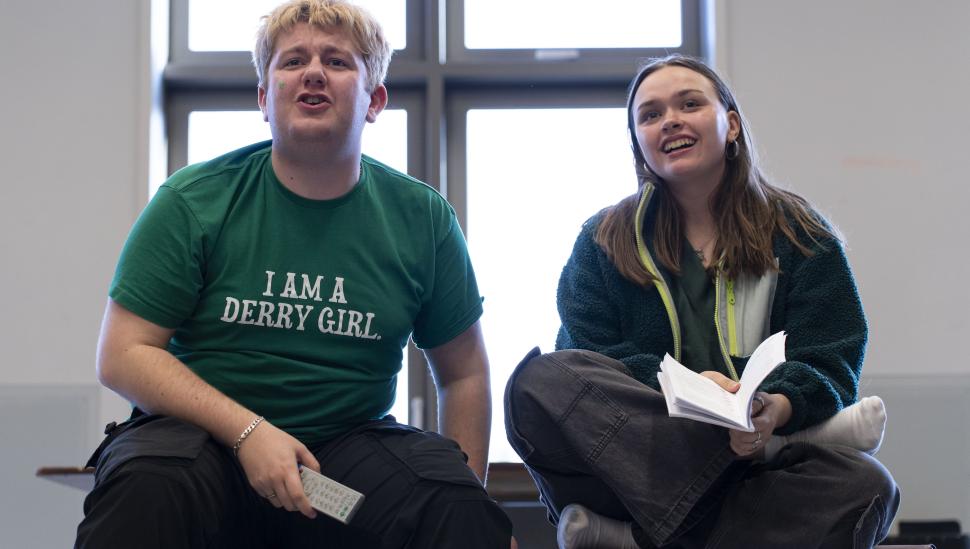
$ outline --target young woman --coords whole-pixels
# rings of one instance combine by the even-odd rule
[[[628,99],[628,122],[639,180],[638,192],[586,221],[559,282],[558,303],[562,323],[555,353],[541,355],[535,349],[510,378],[506,396],[508,437],[534,476],[551,516],[558,520],[561,547],[869,548],[887,534],[900,497],[891,475],[865,451],[875,451],[880,436],[857,436],[856,428],[874,418],[884,420],[879,399],[840,411],[856,402],[868,327],[838,233],[802,198],[768,183],[756,164],[751,139],[732,92],[713,70],[694,58],[673,56],[649,62],[631,83]],[[655,373],[665,352],[734,393],[749,353],[766,337],[781,330],[787,332],[786,359],[761,386],[751,411],[756,432],[738,431],[669,416]],[[785,436],[808,429],[834,434],[791,444]]]

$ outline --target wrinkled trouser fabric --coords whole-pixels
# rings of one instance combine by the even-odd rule
[[[785,447],[768,463],[736,459],[729,446],[727,429],[691,420],[668,417],[664,395],[634,379],[622,363],[594,352],[573,350],[542,354],[535,348],[519,365],[508,382],[505,398],[507,436],[534,478],[554,524],[565,505],[579,503],[602,515],[634,522],[634,536],[641,547],[748,549],[869,548],[887,535],[899,503],[899,492],[889,472],[875,459],[851,448],[797,443]]]
[[[274,507],[251,488],[240,466],[230,450],[215,442],[204,430],[171,417],[144,416],[119,427],[99,450],[95,486],[84,502],[85,516],[78,528],[76,547],[85,549],[166,548],[412,548],[449,547],[493,549],[508,549],[512,525],[498,505],[490,499],[464,460],[464,456],[455,441],[387,420],[373,421],[319,447],[312,448],[324,474],[365,494],[365,501],[348,526],[319,513],[315,519]]]

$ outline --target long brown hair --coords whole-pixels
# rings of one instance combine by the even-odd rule
[[[758,166],[748,130],[732,92],[721,78],[701,60],[677,54],[655,59],[644,65],[629,85],[627,107],[628,125],[638,178],[638,191],[608,209],[597,230],[596,240],[624,277],[640,285],[653,284],[654,278],[639,259],[636,242],[636,232],[645,228],[635,227],[635,215],[641,195],[648,183],[655,187],[656,212],[653,230],[653,246],[658,260],[668,270],[679,274],[682,248],[685,237],[684,215],[663,180],[650,169],[638,145],[632,108],[636,91],[645,78],[663,67],[674,66],[684,67],[705,76],[713,85],[724,109],[738,113],[741,129],[734,144],[730,145],[723,180],[712,196],[710,207],[715,219],[718,234],[713,256],[724,258],[720,268],[732,279],[743,273],[759,276],[776,269],[771,237],[779,229],[804,256],[812,255],[812,250],[795,234],[798,227],[817,245],[820,239],[841,239],[837,232],[826,225],[802,197],[769,184]]]

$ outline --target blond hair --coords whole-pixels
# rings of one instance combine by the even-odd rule
[[[277,38],[299,23],[306,23],[323,29],[344,31],[362,56],[367,74],[367,90],[373,92],[385,79],[392,52],[379,23],[368,11],[345,0],[291,0],[279,6],[261,19],[253,52],[253,62],[260,86],[265,86],[268,71]]]

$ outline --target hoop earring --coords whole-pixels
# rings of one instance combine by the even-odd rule
[[[727,160],[734,160],[738,158],[740,151],[740,147],[737,139],[728,144],[726,156]]]

